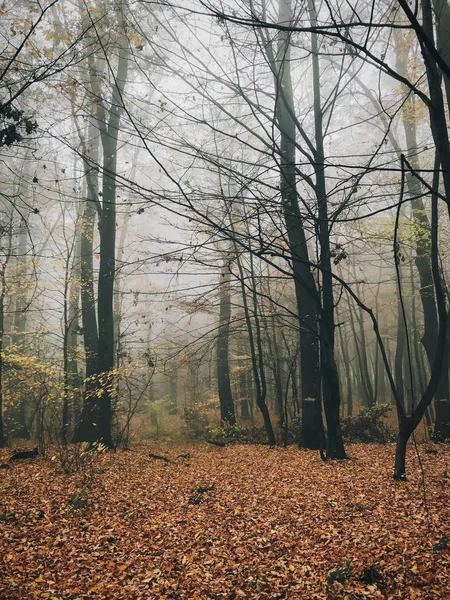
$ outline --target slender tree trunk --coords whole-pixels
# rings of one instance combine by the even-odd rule
[[[80,232],[81,220],[81,210],[76,226],[76,237],[73,262],[71,272],[71,278],[69,290],[69,302],[68,317],[69,321],[68,344],[68,363],[69,385],[72,396],[72,402],[73,418],[75,429],[78,425],[81,413],[81,399],[82,379],[79,373],[78,364],[78,338],[80,326],[80,291],[81,269],[80,257],[81,251],[81,236]]]
[[[84,161],[84,166],[86,183],[86,200],[80,224],[80,288],[82,328],[85,353],[85,376],[83,408],[75,431],[74,442],[86,441],[91,442],[96,441],[96,423],[98,418],[95,394],[97,371],[98,333],[96,311],[96,301],[94,287],[94,269],[93,265],[94,253],[94,237],[96,214],[95,203],[98,199],[98,174],[96,169],[91,167],[89,162]],[[87,147],[92,164],[98,164],[99,155],[98,134],[95,126],[91,121],[88,130],[88,140]]]
[[[248,386],[247,369],[247,365],[244,359],[239,366],[239,384],[240,406],[240,415],[241,419],[246,420],[250,419],[249,391]],[[240,348],[240,353],[243,357],[245,354],[245,346],[241,341]]]
[[[25,337],[27,316],[26,311],[28,299],[28,279],[26,255],[27,255],[27,224],[25,218],[22,216],[19,223],[18,240],[18,252],[16,272],[17,282],[19,290],[16,296],[12,340],[12,345],[17,346],[21,353],[25,352]],[[24,439],[29,439],[30,433],[26,421],[26,400],[24,396],[21,396],[17,406],[11,408],[11,419],[14,424],[13,437]],[[22,178],[25,184],[25,172],[22,172]]]
[[[265,318],[265,330],[274,381],[274,391],[275,409],[278,421],[280,432],[285,433],[285,410],[283,398],[283,386],[281,366],[281,359],[279,345],[277,337],[278,323],[275,327],[276,315],[276,308],[271,300],[270,279],[268,274],[266,279],[267,283],[267,296],[269,299],[269,313],[270,325]]]
[[[7,261],[5,260],[0,267],[0,345],[0,448],[6,447],[6,439],[4,430],[3,415],[3,362],[4,340],[5,307],[6,285],[6,273]]]
[[[261,331],[258,313],[258,309],[256,292],[252,293],[253,303],[253,311],[254,330],[252,324],[250,307],[249,306],[242,259],[238,251],[236,243],[233,241],[236,261],[238,267],[245,321],[247,328],[255,388],[256,404],[262,415],[266,434],[270,445],[275,447],[276,439],[266,401],[266,397],[267,389],[261,337]],[[250,279],[253,286],[256,284],[253,269],[253,256],[251,253],[249,257],[250,265]]]
[[[70,271],[71,255],[68,251],[65,262],[63,299],[63,402],[62,417],[61,438],[63,445],[67,445],[68,441],[69,425],[69,404],[70,388],[69,365],[69,337],[70,333],[69,312],[69,308],[70,300],[69,295],[71,274]]]
[[[5,317],[5,301],[7,290],[7,284],[6,273],[8,264],[11,256],[12,240],[12,212],[11,210],[8,235],[8,246],[5,253],[2,258],[0,265],[0,448],[7,447],[6,438],[4,429],[3,414],[4,388],[3,382],[4,370],[4,355]]]
[[[230,283],[231,279],[229,264],[226,257],[221,270],[221,276],[219,288],[220,301],[219,318],[219,326],[217,340],[217,366],[218,388],[221,417],[221,424],[234,426],[236,422],[235,410],[230,381],[229,352],[229,342],[231,318],[231,287]]]
[[[347,407],[347,416],[352,416],[353,412],[352,382],[352,378],[350,368],[350,360],[348,352],[348,345],[344,340],[343,327],[342,323],[338,329],[339,338],[340,344],[340,348],[342,355],[342,360],[344,364],[344,367],[346,379],[347,401],[346,403]]]
[[[360,359],[361,377],[364,382],[364,387],[366,394],[367,406],[372,407],[375,403],[375,398],[372,383],[371,374],[369,368],[369,363],[367,353],[368,343],[367,345],[366,335],[364,327],[364,317],[362,309],[358,307],[357,312],[357,316],[359,328],[360,340]]]

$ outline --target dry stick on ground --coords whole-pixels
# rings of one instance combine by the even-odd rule
[[[150,453],[147,455],[151,458],[155,458],[154,459],[163,461],[167,463],[169,463],[169,459],[166,457],[159,455],[151,453]]]

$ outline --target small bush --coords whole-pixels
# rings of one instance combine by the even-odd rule
[[[349,442],[376,443],[385,443],[392,441],[393,437],[383,420],[387,417],[392,407],[385,404],[378,404],[371,407],[362,409],[360,413],[355,417],[348,417],[342,420],[341,424],[343,437],[345,441]]]
[[[264,427],[259,427],[255,425],[243,425],[238,424],[234,425],[227,425],[217,428],[209,428],[209,437],[217,441],[228,444],[232,443],[245,444],[250,444],[267,443],[267,436]]]
[[[299,414],[289,421],[288,428],[288,443],[291,444],[301,445],[302,437],[302,422],[301,417]]]
[[[185,407],[182,416],[184,422],[187,430],[188,439],[198,440],[205,439],[208,435],[208,427],[209,423],[204,408],[201,404],[197,403],[190,406]]]

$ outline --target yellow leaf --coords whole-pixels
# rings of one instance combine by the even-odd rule
[[[38,583],[45,583],[46,581],[41,574],[39,577],[35,579],[35,582]]]
[[[118,566],[118,570],[121,572],[125,571],[128,567],[130,565],[124,564],[126,565],[120,565]]]

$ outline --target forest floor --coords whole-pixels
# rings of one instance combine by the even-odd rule
[[[450,446],[419,446],[425,477],[426,503],[424,499],[421,472],[414,448],[409,448],[407,482],[392,481],[393,445],[348,445],[349,461],[322,463],[318,453],[290,447],[286,449],[244,445],[219,448],[205,444],[182,446],[155,445],[126,452],[81,455],[72,447],[64,464],[71,474],[62,472],[59,456],[12,462],[0,471],[0,596],[1,600],[30,599],[229,599],[413,599],[450,598],[450,512]],[[169,463],[149,456],[149,452],[168,457]],[[10,453],[1,450],[0,463],[6,463]]]

